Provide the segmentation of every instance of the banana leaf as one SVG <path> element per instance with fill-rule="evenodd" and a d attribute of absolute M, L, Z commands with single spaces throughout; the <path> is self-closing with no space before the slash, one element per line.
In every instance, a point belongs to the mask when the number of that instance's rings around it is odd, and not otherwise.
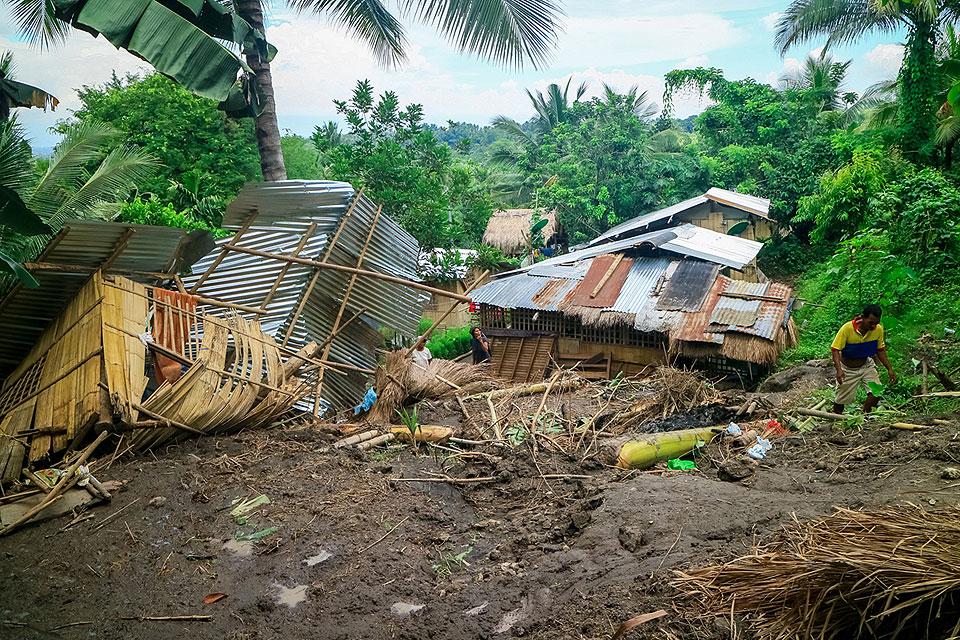
<path fill-rule="evenodd" d="M 159 72 L 173 79 L 196 94 L 224 102 L 230 99 L 229 111 L 240 112 L 237 101 L 259 96 L 252 70 L 241 57 L 223 43 L 233 43 L 247 52 L 255 52 L 268 61 L 276 52 L 259 31 L 254 29 L 228 6 L 212 0 L 52 0 L 57 17 L 94 36 L 101 35 L 117 47 L 125 49 L 149 63 Z M 258 101 L 246 103 L 252 113 L 258 114 L 263 108 Z"/>
<path fill-rule="evenodd" d="M 6 78 L 0 77 L 0 99 L 6 99 L 11 107 L 31 108 L 32 107 L 55 110 L 60 102 L 56 97 L 34 86 Z"/>

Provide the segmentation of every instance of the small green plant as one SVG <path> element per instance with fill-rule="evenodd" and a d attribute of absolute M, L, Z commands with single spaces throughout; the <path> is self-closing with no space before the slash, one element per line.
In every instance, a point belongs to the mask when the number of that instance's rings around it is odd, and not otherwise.
<path fill-rule="evenodd" d="M 416 436 L 417 432 L 420 428 L 418 417 L 418 413 L 416 407 L 412 407 L 411 409 L 400 409 L 396 411 L 403 425 L 409 430 L 412 443 L 415 449 L 418 447 Z"/>
<path fill-rule="evenodd" d="M 470 566 L 467 559 L 473 550 L 473 546 L 468 546 L 462 552 L 455 554 L 449 551 L 445 553 L 443 552 L 438 552 L 440 557 L 439 561 L 433 564 L 432 568 L 440 578 L 446 578 L 452 576 L 455 571 Z"/>
<path fill-rule="evenodd" d="M 517 423 L 505 429 L 504 434 L 511 445 L 518 446 L 526 440 L 529 434 L 528 429 L 521 423 Z"/>

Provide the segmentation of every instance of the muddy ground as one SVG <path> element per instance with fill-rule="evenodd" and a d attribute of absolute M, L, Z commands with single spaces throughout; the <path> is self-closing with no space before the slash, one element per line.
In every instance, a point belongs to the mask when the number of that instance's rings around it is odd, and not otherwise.
<path fill-rule="evenodd" d="M 609 638 L 620 623 L 634 615 L 665 609 L 668 615 L 628 633 L 626 638 L 731 638 L 729 620 L 698 619 L 696 606 L 669 586 L 672 570 L 735 557 L 794 518 L 804 519 L 829 513 L 835 506 L 866 507 L 906 501 L 933 507 L 960 499 L 960 482 L 941 478 L 944 467 L 960 466 L 960 425 L 916 433 L 878 427 L 849 431 L 827 427 L 775 440 L 775 448 L 753 477 L 741 483 L 722 482 L 708 459 L 700 459 L 700 470 L 628 472 L 605 466 L 598 455 L 585 460 L 540 448 L 535 458 L 528 440 L 516 448 L 490 447 L 468 456 L 426 446 L 418 452 L 405 445 L 366 453 L 326 450 L 334 436 L 308 428 L 262 431 L 187 441 L 149 454 L 119 460 L 100 477 L 127 483 L 110 504 L 92 508 L 93 518 L 61 532 L 69 517 L 34 524 L 0 541 L 0 638 L 169 639 L 267 640 L 284 638 L 359 639 Z M 239 523 L 230 515 L 232 501 L 264 494 L 271 500 Z M 476 481 L 460 484 L 397 480 L 433 474 Z M 138 617 L 208 615 L 205 621 L 149 621 Z M 424 412 L 434 422 L 457 423 L 454 411 Z M 236 539 L 273 527 L 277 530 L 254 542 Z M 734 637 L 751 638 L 748 627 L 739 622 Z M 98 524 L 121 507 L 125 510 L 97 531 Z M 208 605 L 203 598 L 217 592 L 227 596 Z M 573 402 L 564 411 L 588 412 Z"/>

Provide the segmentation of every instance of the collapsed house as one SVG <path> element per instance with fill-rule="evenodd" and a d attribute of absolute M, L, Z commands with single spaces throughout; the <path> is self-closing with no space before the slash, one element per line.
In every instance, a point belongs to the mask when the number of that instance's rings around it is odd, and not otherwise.
<path fill-rule="evenodd" d="M 500 377 L 520 381 L 540 379 L 551 363 L 580 370 L 586 377 L 605 378 L 620 372 L 634 375 L 650 365 L 676 362 L 753 379 L 772 366 L 782 351 L 796 341 L 791 316 L 793 291 L 785 284 L 757 281 L 756 259 L 761 243 L 687 224 L 671 228 L 618 240 L 609 240 L 502 275 L 470 294 L 480 327 L 492 341 L 492 366 Z"/>
<path fill-rule="evenodd" d="M 0 319 L 6 328 L 0 339 L 0 435 L 0 483 L 18 478 L 24 465 L 82 445 L 94 431 L 120 431 L 130 446 L 143 450 L 184 432 L 208 434 L 273 423 L 294 408 L 314 410 L 352 406 L 360 400 L 377 363 L 377 349 L 394 339 L 409 340 L 416 332 L 423 305 L 434 290 L 416 279 L 417 243 L 370 200 L 344 182 L 286 181 L 248 185 L 228 208 L 222 225 L 237 233 L 214 243 L 207 233 L 120 223 L 71 221 L 48 244 L 36 262 L 25 265 L 40 281 L 37 290 L 14 285 L 0 303 Z"/>
<path fill-rule="evenodd" d="M 534 222 L 535 209 L 505 209 L 494 212 L 489 219 L 482 239 L 483 243 L 497 248 L 504 254 L 511 257 L 519 257 L 529 253 L 530 232 Z M 558 238 L 560 231 L 556 218 L 556 211 L 542 211 L 542 217 L 548 221 L 542 230 L 543 240 L 547 246 L 554 244 Z"/>

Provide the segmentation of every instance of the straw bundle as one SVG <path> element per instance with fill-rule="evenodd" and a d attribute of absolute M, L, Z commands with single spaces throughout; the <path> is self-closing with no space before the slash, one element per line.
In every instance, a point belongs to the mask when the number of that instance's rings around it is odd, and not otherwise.
<path fill-rule="evenodd" d="M 395 418 L 397 410 L 409 402 L 450 397 L 457 394 L 466 395 L 494 388 L 499 385 L 486 365 L 476 365 L 447 360 L 436 359 L 430 362 L 426 370 L 411 363 L 408 349 L 400 349 L 387 354 L 375 377 L 376 401 L 368 417 L 373 421 L 388 422 Z"/>
<path fill-rule="evenodd" d="M 687 412 L 697 407 L 716 401 L 718 396 L 715 390 L 705 378 L 695 371 L 666 366 L 662 366 L 657 368 L 652 377 L 652 383 L 656 390 L 657 401 L 654 406 L 660 411 L 662 418 L 676 413 Z"/>
<path fill-rule="evenodd" d="M 767 640 L 791 640 L 803 638 L 882 639 L 956 638 L 960 633 L 960 506 L 929 513 L 912 504 L 870 512 L 842 509 L 822 520 L 790 526 L 777 540 L 727 564 L 678 573 L 675 584 L 703 602 L 712 615 L 731 615 L 731 611 L 752 615 L 760 638 Z"/>

